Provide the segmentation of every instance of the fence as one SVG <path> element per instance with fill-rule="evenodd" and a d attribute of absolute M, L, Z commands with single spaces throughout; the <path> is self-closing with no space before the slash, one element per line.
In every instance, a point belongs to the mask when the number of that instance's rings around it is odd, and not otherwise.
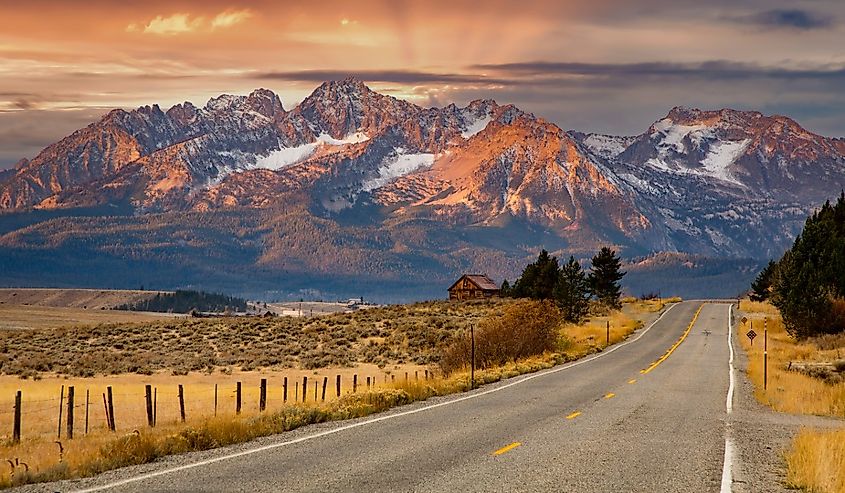
<path fill-rule="evenodd" d="M 267 412 L 292 403 L 319 403 L 334 400 L 346 393 L 354 393 L 403 380 L 426 380 L 435 376 L 427 369 L 408 372 L 398 375 L 385 373 L 366 375 L 326 375 L 251 377 L 217 383 L 177 383 L 164 385 L 147 383 L 120 383 L 118 378 L 111 386 L 93 381 L 91 385 L 77 381 L 51 386 L 49 382 L 40 389 L 29 392 L 26 388 L 14 392 L 8 400 L 0 398 L 0 430 L 6 430 L 12 443 L 17 443 L 24 439 L 50 438 L 55 439 L 71 439 L 94 432 L 127 431 L 164 424 L 174 424 L 195 418 Z M 56 390 L 58 395 L 47 397 L 45 393 Z"/>

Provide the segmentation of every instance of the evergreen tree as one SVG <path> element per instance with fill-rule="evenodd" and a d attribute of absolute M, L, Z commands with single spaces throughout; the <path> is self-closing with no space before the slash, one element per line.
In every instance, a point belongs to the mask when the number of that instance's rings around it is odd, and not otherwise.
<path fill-rule="evenodd" d="M 592 265 L 588 280 L 590 290 L 599 302 L 610 308 L 615 309 L 621 308 L 621 286 L 619 282 L 626 273 L 621 271 L 621 261 L 614 250 L 603 246 L 599 253 L 592 258 Z"/>
<path fill-rule="evenodd" d="M 751 285 L 752 293 L 749 298 L 753 301 L 764 301 L 768 299 L 770 295 L 770 290 L 776 264 L 773 260 L 770 260 L 766 267 L 761 271 Z"/>
<path fill-rule="evenodd" d="M 553 299 L 558 277 L 559 266 L 557 258 L 550 255 L 546 250 L 542 250 L 535 262 L 527 265 L 511 290 L 513 296 L 518 297 L 538 299 Z"/>
<path fill-rule="evenodd" d="M 826 202 L 821 209 L 808 218 L 803 229 L 792 246 L 777 263 L 771 281 L 771 301 L 780 311 L 787 331 L 795 337 L 804 338 L 823 333 L 833 333 L 845 331 L 845 194 L 842 194 L 835 205 Z"/>
<path fill-rule="evenodd" d="M 587 314 L 589 310 L 589 304 L 590 292 L 586 275 L 579 264 L 572 255 L 565 264 L 560 267 L 559 275 L 557 285 L 555 289 L 555 297 L 561 312 L 562 316 L 567 322 L 580 323 Z"/>
<path fill-rule="evenodd" d="M 500 290 L 500 295 L 503 297 L 507 297 L 511 296 L 511 287 L 507 279 L 504 279 L 501 285 Z"/>

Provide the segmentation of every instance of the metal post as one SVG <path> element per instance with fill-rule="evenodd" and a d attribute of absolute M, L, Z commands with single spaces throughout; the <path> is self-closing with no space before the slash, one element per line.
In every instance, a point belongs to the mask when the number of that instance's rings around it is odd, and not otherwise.
<path fill-rule="evenodd" d="M 85 428 L 85 435 L 89 434 L 88 433 L 89 427 L 89 415 L 90 393 L 90 389 L 86 389 L 86 395 Z"/>
<path fill-rule="evenodd" d="M 471 389 L 474 389 L 475 385 L 475 380 L 474 376 L 475 370 L 475 344 L 474 329 L 474 325 L 470 323 L 471 337 Z"/>
<path fill-rule="evenodd" d="M 764 391 L 767 390 L 767 323 L 768 319 L 766 317 L 764 320 Z"/>

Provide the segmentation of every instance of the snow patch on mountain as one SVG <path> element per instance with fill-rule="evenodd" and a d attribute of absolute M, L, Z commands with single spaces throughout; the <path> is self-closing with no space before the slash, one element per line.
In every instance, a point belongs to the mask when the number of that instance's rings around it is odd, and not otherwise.
<path fill-rule="evenodd" d="M 261 168 L 275 171 L 302 161 L 311 156 L 320 144 L 319 142 L 316 142 L 288 148 L 283 148 L 271 152 L 266 156 L 261 156 L 257 157 L 256 162 L 253 168 Z"/>
<path fill-rule="evenodd" d="M 481 117 L 479 117 L 467 123 L 467 127 L 461 134 L 463 138 L 468 139 L 475 135 L 484 130 L 492 119 L 491 115 L 488 114 Z"/>
<path fill-rule="evenodd" d="M 703 174 L 717 178 L 724 181 L 741 184 L 730 172 L 729 168 L 743 152 L 744 153 L 752 139 L 746 139 L 741 141 L 720 141 L 711 145 L 709 153 L 701 163 L 703 167 Z"/>
<path fill-rule="evenodd" d="M 317 141 L 330 145 L 340 146 L 341 145 L 362 143 L 369 140 L 369 136 L 362 132 L 354 132 L 341 139 L 334 139 L 331 135 L 324 133 L 320 134 L 317 138 Z"/>
<path fill-rule="evenodd" d="M 432 166 L 435 159 L 435 155 L 430 153 L 412 153 L 408 154 L 403 148 L 396 148 L 396 155 L 385 159 L 378 171 L 378 176 L 366 182 L 362 186 L 362 190 L 368 192 L 380 188 L 395 179 L 409 174 L 423 168 Z"/>
<path fill-rule="evenodd" d="M 589 134 L 582 142 L 588 149 L 598 156 L 608 159 L 613 159 L 617 157 L 629 147 L 636 137 L 622 137 L 599 134 Z"/>
<path fill-rule="evenodd" d="M 315 142 L 304 144 L 299 146 L 284 148 L 270 152 L 267 156 L 259 156 L 256 160 L 255 165 L 251 168 L 260 168 L 273 170 L 277 170 L 303 161 L 309 158 L 316 150 L 321 145 L 341 146 L 343 145 L 360 143 L 369 140 L 369 136 L 361 132 L 357 132 L 347 136 L 342 139 L 335 139 L 331 135 L 323 133 L 318 136 Z"/>
<path fill-rule="evenodd" d="M 673 149 L 677 154 L 686 154 L 684 139 L 688 137 L 693 144 L 700 148 L 706 139 L 715 137 L 713 128 L 703 124 L 695 125 L 687 125 L 675 124 L 672 120 L 667 118 L 659 121 L 653 125 L 654 130 L 651 135 L 653 137 L 662 137 L 660 141 L 656 144 L 660 154 L 664 154 Z"/>

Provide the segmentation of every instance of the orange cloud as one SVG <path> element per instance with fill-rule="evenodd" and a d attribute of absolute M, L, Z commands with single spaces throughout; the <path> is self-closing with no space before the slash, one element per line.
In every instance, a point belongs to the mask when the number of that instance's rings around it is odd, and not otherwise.
<path fill-rule="evenodd" d="M 182 13 L 178 13 L 167 17 L 158 16 L 149 22 L 145 27 L 143 33 L 162 35 L 175 35 L 187 33 L 200 29 L 203 25 L 205 21 L 204 17 L 199 17 L 192 20 L 189 14 Z"/>
<path fill-rule="evenodd" d="M 211 24 L 211 29 L 222 28 L 226 28 L 242 22 L 253 16 L 253 13 L 249 10 L 246 9 L 242 10 L 227 10 L 219 14 L 212 19 Z"/>

